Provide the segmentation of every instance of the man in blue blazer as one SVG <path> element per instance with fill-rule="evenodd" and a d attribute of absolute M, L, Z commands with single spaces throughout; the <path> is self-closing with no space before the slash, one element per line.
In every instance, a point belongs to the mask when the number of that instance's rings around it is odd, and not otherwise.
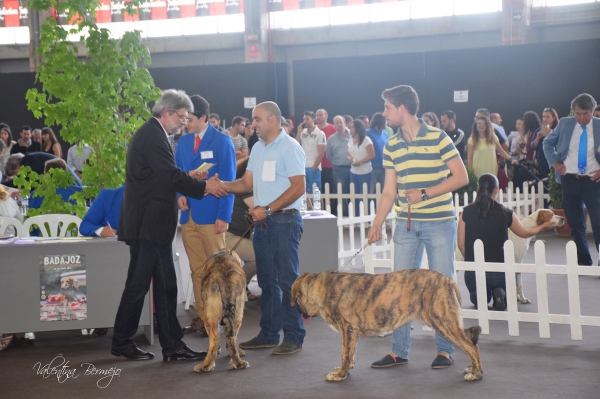
<path fill-rule="evenodd" d="M 84 217 L 79 228 L 80 233 L 85 236 L 115 237 L 117 232 L 123 196 L 124 186 L 114 189 L 105 189 L 101 190 Z"/>
<path fill-rule="evenodd" d="M 584 203 L 590 216 L 595 243 L 597 250 L 600 242 L 600 119 L 592 116 L 597 103 L 591 95 L 585 93 L 577 96 L 570 104 L 575 116 L 562 118 L 557 126 L 545 139 L 543 145 L 544 152 L 549 164 L 556 170 L 556 181 L 562 184 L 562 196 L 565 215 L 572 230 L 572 235 L 577 247 L 578 263 L 582 265 L 593 265 L 588 246 L 586 231 L 586 222 L 583 207 Z"/>
<path fill-rule="evenodd" d="M 196 308 L 197 316 L 190 325 L 183 328 L 184 333 L 200 332 L 205 335 L 204 323 L 200 317 L 202 310 L 199 303 L 201 296 L 201 287 L 200 274 L 205 262 L 213 253 L 226 247 L 225 236 L 232 214 L 234 199 L 234 195 L 230 195 L 219 198 L 213 196 L 205 197 L 201 200 L 179 194 L 178 204 L 181 211 L 182 239 L 189 259 L 196 302 Z M 176 165 L 185 172 L 191 171 L 206 163 L 216 164 L 209 172 L 208 177 L 218 175 L 218 178 L 226 181 L 235 180 L 236 159 L 234 147 L 231 138 L 216 129 L 208 122 L 209 114 L 209 103 L 199 95 L 190 96 L 195 111 L 189 114 L 189 121 L 187 125 L 188 134 L 182 136 L 179 140 L 176 152 Z"/>

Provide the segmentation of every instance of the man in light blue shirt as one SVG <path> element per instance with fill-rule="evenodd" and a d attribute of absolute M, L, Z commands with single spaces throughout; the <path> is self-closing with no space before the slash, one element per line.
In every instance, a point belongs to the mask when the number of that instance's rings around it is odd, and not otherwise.
<path fill-rule="evenodd" d="M 288 135 L 281 127 L 281 112 L 276 103 L 265 102 L 258 105 L 253 111 L 253 124 L 260 140 L 253 147 L 246 172 L 243 177 L 234 181 L 224 183 L 230 193 L 241 194 L 253 190 L 255 207 L 247 211 L 256 225 L 253 242 L 256 258 L 258 284 L 262 291 L 261 308 L 260 333 L 252 339 L 238 345 L 243 349 L 275 348 L 272 353 L 278 355 L 300 352 L 306 334 L 297 305 L 291 306 L 291 288 L 299 273 L 299 244 L 303 229 L 303 222 L 300 214 L 301 198 L 305 191 L 305 165 L 306 157 L 299 143 Z M 283 328 L 284 335 L 283 340 L 280 344 L 280 332 Z"/>

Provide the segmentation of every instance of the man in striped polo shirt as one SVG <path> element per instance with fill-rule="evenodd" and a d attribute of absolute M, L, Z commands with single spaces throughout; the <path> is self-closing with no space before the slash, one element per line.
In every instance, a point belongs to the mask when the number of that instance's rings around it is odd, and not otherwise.
<path fill-rule="evenodd" d="M 382 94 L 385 104 L 384 114 L 390 126 L 401 128 L 402 133 L 391 138 L 384 147 L 383 164 L 385 171 L 385 184 L 376 215 L 368 235 L 369 242 L 378 241 L 382 236 L 382 226 L 397 197 L 400 210 L 393 238 L 394 244 L 394 270 L 420 269 L 424 249 L 427 253 L 430 269 L 449 277 L 454 278 L 454 256 L 457 226 L 451 192 L 469 183 L 467 173 L 460 156 L 451 139 L 440 129 L 428 126 L 416 116 L 419 106 L 419 99 L 415 90 L 410 86 L 403 85 L 385 90 Z M 410 332 L 412 323 L 408 323 L 393 331 L 391 353 L 371 365 L 376 368 L 388 367 L 407 363 L 411 343 Z M 432 365 L 435 369 L 449 367 L 452 363 L 453 345 L 436 333 L 437 355 Z"/>

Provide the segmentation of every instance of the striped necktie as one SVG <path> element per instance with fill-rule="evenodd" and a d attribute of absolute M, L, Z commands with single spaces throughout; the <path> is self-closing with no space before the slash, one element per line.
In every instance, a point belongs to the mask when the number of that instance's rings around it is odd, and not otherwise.
<path fill-rule="evenodd" d="M 586 174 L 587 170 L 587 137 L 586 126 L 582 126 L 582 132 L 580 138 L 578 156 L 578 174 Z"/>

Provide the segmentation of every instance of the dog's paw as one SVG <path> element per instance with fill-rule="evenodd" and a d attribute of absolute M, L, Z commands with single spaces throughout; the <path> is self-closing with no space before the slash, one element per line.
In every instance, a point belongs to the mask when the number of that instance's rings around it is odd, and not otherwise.
<path fill-rule="evenodd" d="M 203 363 L 199 364 L 194 367 L 194 371 L 197 372 L 208 372 L 212 371 L 215 367 L 215 362 L 211 362 L 210 364 L 206 365 Z"/>
<path fill-rule="evenodd" d="M 238 351 L 239 356 L 244 356 L 246 355 L 245 351 L 238 347 L 237 349 Z"/>
<path fill-rule="evenodd" d="M 235 362 L 234 362 L 232 358 L 230 361 L 230 365 L 234 368 L 232 369 L 238 370 L 245 369 L 249 367 L 249 363 L 245 361 Z"/>
<path fill-rule="evenodd" d="M 469 374 L 472 373 L 472 366 L 467 366 L 469 367 L 465 368 L 464 372 L 465 374 Z"/>
<path fill-rule="evenodd" d="M 529 304 L 532 302 L 527 298 L 522 298 L 520 302 L 522 303 L 520 304 Z"/>
<path fill-rule="evenodd" d="M 349 373 L 344 373 L 340 372 L 340 367 L 336 367 L 332 372 L 327 375 L 327 381 L 332 382 L 342 381 L 346 379 L 348 374 Z"/>
<path fill-rule="evenodd" d="M 470 372 L 466 374 L 465 373 L 464 380 L 467 381 L 477 381 L 482 380 L 482 375 L 483 373 L 481 371 L 477 373 Z"/>

